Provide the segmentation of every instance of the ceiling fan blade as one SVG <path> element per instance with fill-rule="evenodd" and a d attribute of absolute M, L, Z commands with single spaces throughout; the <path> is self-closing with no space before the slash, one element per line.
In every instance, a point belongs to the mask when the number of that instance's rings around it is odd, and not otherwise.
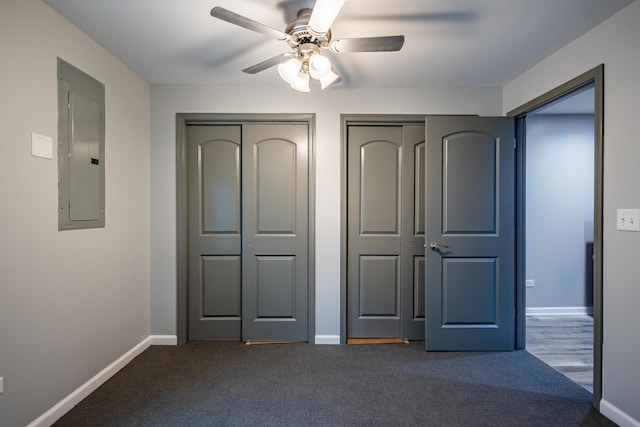
<path fill-rule="evenodd" d="M 396 36 L 391 36 L 371 37 L 359 38 L 337 39 L 331 41 L 329 47 L 332 52 L 336 53 L 359 52 L 399 51 L 403 47 L 404 41 L 404 35 L 398 35 Z"/>
<path fill-rule="evenodd" d="M 284 62 L 291 58 L 292 54 L 287 52 L 268 59 L 259 63 L 249 67 L 241 71 L 250 74 L 255 74 L 262 71 Z"/>
<path fill-rule="evenodd" d="M 328 32 L 336 17 L 346 0 L 316 0 L 308 25 L 314 33 L 323 34 Z"/>
<path fill-rule="evenodd" d="M 341 17 L 350 20 L 366 21 L 403 22 L 457 22 L 462 23 L 471 21 L 477 18 L 476 13 L 469 11 L 452 11 L 448 12 L 443 12 L 406 13 L 398 14 L 389 13 L 385 14 L 358 14 L 344 15 Z"/>
<path fill-rule="evenodd" d="M 287 40 L 291 37 L 283 32 L 270 27 L 266 25 L 221 7 L 217 6 L 211 10 L 211 15 L 214 17 L 239 26 L 265 35 L 279 40 Z"/>

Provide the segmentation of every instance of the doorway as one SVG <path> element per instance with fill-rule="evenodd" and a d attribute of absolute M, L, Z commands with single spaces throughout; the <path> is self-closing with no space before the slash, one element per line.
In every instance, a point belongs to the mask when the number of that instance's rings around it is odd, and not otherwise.
<path fill-rule="evenodd" d="M 178 114 L 178 146 L 178 336 L 180 344 L 192 339 L 212 339 L 254 341 L 313 341 L 315 312 L 314 307 L 314 177 L 313 115 L 246 115 Z"/>
<path fill-rule="evenodd" d="M 584 319 L 588 330 L 592 327 L 592 348 L 585 350 L 592 354 L 593 406 L 599 410 L 602 388 L 601 380 L 602 340 L 602 246 L 603 130 L 604 66 L 600 65 L 507 114 L 516 118 L 519 145 L 517 190 L 518 198 L 518 244 L 517 349 L 526 348 L 535 322 L 550 322 L 549 316 L 535 317 L 543 314 L 556 316 L 558 321 L 576 320 L 571 327 L 585 329 Z M 566 151 L 565 160 L 554 167 L 549 167 L 562 157 L 562 150 Z M 569 223 L 554 220 L 555 216 L 568 217 Z M 535 273 L 543 277 L 542 282 L 534 278 Z M 559 135 L 564 128 L 565 135 Z M 578 110 L 577 104 L 584 105 Z"/>
<path fill-rule="evenodd" d="M 594 85 L 590 84 L 569 94 L 551 104 L 532 111 L 526 117 L 526 268 L 526 347 L 528 351 L 588 390 L 592 392 L 593 370 L 593 238 L 594 154 L 594 112 L 595 98 Z"/>

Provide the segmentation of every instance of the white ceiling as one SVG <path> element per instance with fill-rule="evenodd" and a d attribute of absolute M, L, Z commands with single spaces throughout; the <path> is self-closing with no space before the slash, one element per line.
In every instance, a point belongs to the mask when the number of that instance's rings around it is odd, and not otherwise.
<path fill-rule="evenodd" d="M 334 38 L 362 37 L 405 34 L 405 44 L 401 52 L 335 54 L 330 56 L 342 78 L 341 87 L 415 87 L 438 86 L 500 87 L 561 47 L 575 39 L 633 0 L 347 0 L 332 28 Z M 152 84 L 209 84 L 223 86 L 286 86 L 273 68 L 252 76 L 242 73 L 242 69 L 288 50 L 285 43 L 213 18 L 209 15 L 212 6 L 221 6 L 280 30 L 284 31 L 287 16 L 293 16 L 301 7 L 313 7 L 313 0 L 43 0 L 119 58 Z"/>

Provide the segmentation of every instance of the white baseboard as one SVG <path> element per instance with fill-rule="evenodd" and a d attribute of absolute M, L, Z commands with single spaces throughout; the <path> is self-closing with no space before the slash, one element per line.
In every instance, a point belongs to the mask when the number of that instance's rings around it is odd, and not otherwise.
<path fill-rule="evenodd" d="M 570 315 L 593 315 L 593 307 L 526 307 L 526 315 L 533 315 L 542 316 L 547 315 L 551 316 Z"/>
<path fill-rule="evenodd" d="M 315 338 L 315 344 L 319 344 L 338 345 L 340 344 L 340 335 L 316 335 Z"/>
<path fill-rule="evenodd" d="M 152 336 L 149 336 L 89 380 L 27 426 L 28 427 L 46 427 L 50 426 L 109 379 L 152 344 Z"/>
<path fill-rule="evenodd" d="M 640 427 L 640 421 L 633 418 L 629 415 L 604 399 L 600 400 L 600 410 L 601 414 L 605 416 L 617 424 L 621 427 Z"/>
<path fill-rule="evenodd" d="M 149 336 L 151 345 L 157 345 L 176 346 L 177 344 L 177 336 L 175 335 L 151 335 L 150 338 Z"/>

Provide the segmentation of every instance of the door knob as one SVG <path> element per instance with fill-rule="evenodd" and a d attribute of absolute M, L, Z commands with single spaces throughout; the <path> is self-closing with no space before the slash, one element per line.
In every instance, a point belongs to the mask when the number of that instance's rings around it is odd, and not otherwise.
<path fill-rule="evenodd" d="M 438 242 L 431 242 L 430 245 L 431 250 L 434 251 L 438 251 L 442 248 L 448 248 L 450 247 L 446 245 L 442 245 Z"/>

